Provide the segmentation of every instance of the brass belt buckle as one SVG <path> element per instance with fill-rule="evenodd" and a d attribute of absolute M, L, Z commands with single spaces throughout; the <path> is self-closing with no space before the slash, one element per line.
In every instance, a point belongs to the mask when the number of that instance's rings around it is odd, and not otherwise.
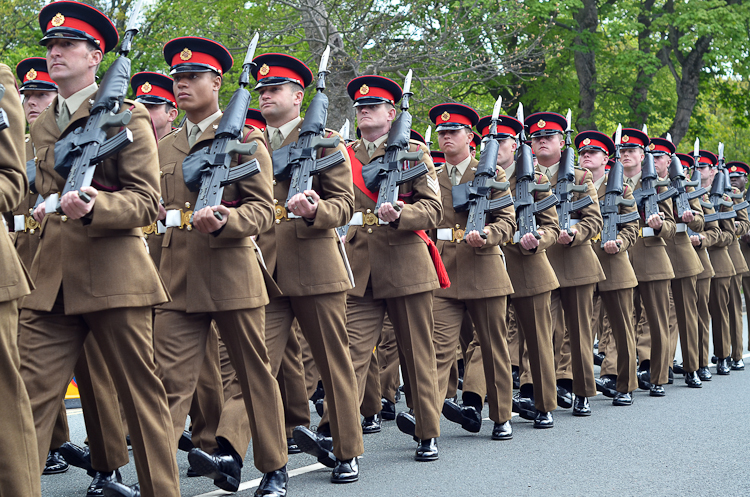
<path fill-rule="evenodd" d="M 364 225 L 368 226 L 377 225 L 379 224 L 379 220 L 377 216 L 377 215 L 370 211 L 369 211 L 364 214 L 363 221 Z"/>
<path fill-rule="evenodd" d="M 30 234 L 34 234 L 36 230 L 40 228 L 40 224 L 30 215 L 25 215 L 24 232 L 29 232 Z"/>
<path fill-rule="evenodd" d="M 155 234 L 157 230 L 156 225 L 156 221 L 150 225 L 143 227 L 142 228 L 142 229 L 144 236 Z"/>
<path fill-rule="evenodd" d="M 192 231 L 192 226 L 191 222 L 193 211 L 191 210 L 183 211 L 180 208 L 181 216 L 180 229 L 186 228 L 188 231 Z"/>
<path fill-rule="evenodd" d="M 289 220 L 288 216 L 287 215 L 287 211 L 285 207 L 279 204 L 275 204 L 275 223 L 279 225 L 282 220 Z"/>
<path fill-rule="evenodd" d="M 591 239 L 592 242 L 600 241 L 601 239 L 601 232 L 596 235 L 596 236 Z"/>
<path fill-rule="evenodd" d="M 643 227 L 639 228 L 638 235 L 639 238 L 643 238 L 643 228 L 641 228 Z"/>
<path fill-rule="evenodd" d="M 452 242 L 460 243 L 464 238 L 465 236 L 465 229 L 461 229 L 457 227 L 457 228 L 452 229 Z"/>

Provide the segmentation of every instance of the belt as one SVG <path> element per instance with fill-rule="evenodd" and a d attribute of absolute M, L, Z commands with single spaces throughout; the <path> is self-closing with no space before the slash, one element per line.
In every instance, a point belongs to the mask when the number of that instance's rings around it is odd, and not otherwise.
<path fill-rule="evenodd" d="M 173 209 L 171 210 L 167 210 L 166 223 L 166 228 L 170 228 L 187 229 L 187 231 L 192 231 L 191 219 L 193 212 L 192 210 Z"/>
<path fill-rule="evenodd" d="M 14 222 L 13 231 L 18 232 L 30 232 L 28 233 L 33 234 L 40 228 L 40 224 L 30 215 L 14 215 Z"/>
<path fill-rule="evenodd" d="M 459 243 L 464 240 L 465 234 L 465 229 L 461 229 L 459 224 L 454 228 L 445 228 L 437 229 L 437 239 L 444 241 Z"/>
<path fill-rule="evenodd" d="M 687 224 L 683 223 L 677 223 L 676 226 L 676 232 L 680 233 L 681 232 L 686 232 L 687 230 Z"/>
<path fill-rule="evenodd" d="M 278 204 L 276 200 L 274 200 L 275 204 L 275 223 L 280 224 L 282 220 L 285 221 L 292 221 L 293 219 L 289 217 L 287 209 L 282 205 Z"/>
<path fill-rule="evenodd" d="M 655 236 L 655 233 L 653 228 L 649 227 L 644 227 L 640 228 L 638 236 L 642 238 Z"/>
<path fill-rule="evenodd" d="M 158 220 L 150 225 L 146 226 L 142 228 L 144 236 L 152 235 L 161 235 L 166 232 L 166 228 L 165 224 Z"/>
<path fill-rule="evenodd" d="M 390 223 L 380 220 L 378 217 L 371 209 L 367 209 L 365 213 L 361 212 L 355 212 L 350 220 L 349 225 L 358 226 L 369 226 L 386 225 Z"/>

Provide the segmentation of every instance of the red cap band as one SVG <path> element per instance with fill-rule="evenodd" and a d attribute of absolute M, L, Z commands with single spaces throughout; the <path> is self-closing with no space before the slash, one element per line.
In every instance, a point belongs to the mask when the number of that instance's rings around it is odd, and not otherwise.
<path fill-rule="evenodd" d="M 262 121 L 250 118 L 246 118 L 245 123 L 246 125 L 251 126 L 262 131 L 264 131 L 266 127 L 266 123 L 262 122 Z"/>
<path fill-rule="evenodd" d="M 608 148 L 603 142 L 593 139 L 587 137 L 580 143 L 579 150 L 580 150 L 586 147 L 597 147 L 601 149 L 607 154 Z"/>
<path fill-rule="evenodd" d="M 540 118 L 537 122 L 530 125 L 530 134 L 540 131 L 557 131 L 563 134 L 564 130 L 561 125 L 555 122 L 550 121 L 546 121 Z"/>
<path fill-rule="evenodd" d="M 143 95 L 161 97 L 166 99 L 173 103 L 176 107 L 176 100 L 174 95 L 172 91 L 169 91 L 160 86 L 158 86 L 147 82 L 137 87 L 136 97 L 143 96 Z"/>
<path fill-rule="evenodd" d="M 38 71 L 34 69 L 30 69 L 24 76 L 22 83 L 26 83 L 28 81 L 42 81 L 50 83 L 56 85 L 56 83 L 52 80 L 47 72 L 42 71 Z"/>
<path fill-rule="evenodd" d="M 209 66 L 221 75 L 222 75 L 222 67 L 218 59 L 208 54 L 194 51 L 186 48 L 175 55 L 172 60 L 171 65 L 173 67 L 182 64 L 205 64 Z"/>
<path fill-rule="evenodd" d="M 511 127 L 498 124 L 497 129 L 497 133 L 500 134 L 502 133 L 507 134 L 514 136 L 516 135 L 516 130 Z M 483 128 L 481 132 L 482 136 L 488 135 L 490 131 L 490 126 L 486 126 L 488 127 Z"/>
<path fill-rule="evenodd" d="M 652 142 L 650 146 L 651 146 L 652 153 L 653 152 L 662 152 L 667 154 L 671 154 L 672 152 L 669 148 L 664 145 L 660 144 L 657 142 Z"/>
<path fill-rule="evenodd" d="M 450 113 L 446 111 L 436 117 L 436 124 L 439 125 L 447 123 L 456 123 L 465 125 L 471 128 L 472 124 L 468 117 L 458 113 Z"/>
<path fill-rule="evenodd" d="M 259 84 L 263 79 L 270 78 L 284 78 L 293 80 L 304 87 L 303 78 L 296 72 L 286 67 L 278 66 L 270 66 L 263 64 L 257 73 Z"/>
<path fill-rule="evenodd" d="M 355 101 L 361 98 L 368 97 L 377 97 L 386 99 L 393 103 L 395 99 L 393 95 L 385 89 L 377 87 L 371 87 L 365 84 L 364 84 L 355 92 Z"/>
<path fill-rule="evenodd" d="M 46 31 L 53 29 L 62 27 L 74 29 L 84 32 L 98 41 L 99 47 L 103 52 L 107 50 L 106 49 L 103 36 L 93 26 L 82 20 L 71 17 L 65 17 L 58 13 L 47 25 Z"/>

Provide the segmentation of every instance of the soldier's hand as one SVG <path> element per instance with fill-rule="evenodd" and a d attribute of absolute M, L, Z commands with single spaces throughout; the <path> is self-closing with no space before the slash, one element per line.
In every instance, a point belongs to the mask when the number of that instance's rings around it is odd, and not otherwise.
<path fill-rule="evenodd" d="M 295 194 L 287 204 L 287 208 L 295 215 L 309 219 L 314 219 L 317 213 L 318 203 L 320 199 L 319 195 L 313 190 L 306 190 L 302 193 Z M 313 201 L 312 203 L 308 200 L 308 196 Z"/>
<path fill-rule="evenodd" d="M 705 236 L 701 235 L 690 235 L 690 240 L 693 246 L 700 247 L 702 244 L 703 239 L 705 239 Z"/>
<path fill-rule="evenodd" d="M 578 231 L 578 230 L 574 228 L 570 231 L 574 234 L 571 237 L 566 230 L 561 230 L 560 234 L 557 241 L 558 244 L 566 245 L 570 245 L 573 241 Z"/>
<path fill-rule="evenodd" d="M 740 237 L 741 241 L 748 243 L 750 243 L 750 234 L 745 234 Z"/>
<path fill-rule="evenodd" d="M 528 233 L 522 237 L 520 241 L 521 246 L 526 250 L 530 251 L 537 249 L 539 245 L 539 241 L 532 233 Z M 544 230 L 537 230 L 540 237 L 544 235 Z"/>
<path fill-rule="evenodd" d="M 620 239 L 615 240 L 610 240 L 605 242 L 604 249 L 607 254 L 613 255 L 619 253 L 622 242 Z"/>
<path fill-rule="evenodd" d="M 197 230 L 203 233 L 209 234 L 219 229 L 226 224 L 231 211 L 225 205 L 218 205 L 220 206 L 209 207 L 205 207 L 193 214 L 193 219 L 192 224 Z M 218 212 L 222 215 L 222 219 L 220 222 L 213 213 Z"/>
<path fill-rule="evenodd" d="M 405 205 L 403 201 L 397 201 L 396 204 L 398 206 L 398 210 L 390 203 L 386 203 L 382 204 L 377 214 L 380 219 L 387 222 L 391 222 L 395 221 L 400 217 L 401 211 L 404 205 Z"/>
<path fill-rule="evenodd" d="M 659 230 L 662 228 L 663 224 L 663 220 L 661 216 L 661 213 L 657 213 L 650 216 L 647 222 L 648 226 L 654 229 L 655 230 Z"/>
<path fill-rule="evenodd" d="M 73 191 L 69 192 L 62 197 L 60 201 L 60 206 L 62 210 L 69 219 L 79 219 L 90 213 L 94 206 L 98 192 L 95 188 L 89 186 L 81 188 L 82 192 L 87 194 L 90 198 L 90 202 L 84 202 L 79 196 L 79 191 Z"/>
<path fill-rule="evenodd" d="M 683 213 L 682 218 L 681 218 L 684 223 L 689 223 L 693 221 L 695 217 L 693 212 L 692 210 L 688 210 Z"/>
<path fill-rule="evenodd" d="M 159 202 L 159 211 L 158 215 L 157 220 L 162 221 L 166 219 L 167 212 L 163 205 Z"/>
<path fill-rule="evenodd" d="M 480 234 L 477 230 L 473 230 L 465 236 L 466 242 L 471 246 L 477 248 L 484 246 L 487 242 L 486 238 L 482 238 Z M 482 230 L 488 235 L 489 231 L 486 227 Z"/>
<path fill-rule="evenodd" d="M 46 207 L 45 202 L 41 202 L 34 210 L 33 214 L 33 218 L 39 223 L 41 224 L 46 214 Z"/>

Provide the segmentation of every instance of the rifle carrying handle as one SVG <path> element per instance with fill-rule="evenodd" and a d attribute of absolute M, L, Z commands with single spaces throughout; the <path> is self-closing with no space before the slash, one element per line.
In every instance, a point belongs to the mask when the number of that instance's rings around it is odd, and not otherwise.
<path fill-rule="evenodd" d="M 320 138 L 315 142 L 316 148 L 324 148 L 328 149 L 335 148 L 339 145 L 340 141 L 340 136 L 333 136 L 329 138 Z"/>

